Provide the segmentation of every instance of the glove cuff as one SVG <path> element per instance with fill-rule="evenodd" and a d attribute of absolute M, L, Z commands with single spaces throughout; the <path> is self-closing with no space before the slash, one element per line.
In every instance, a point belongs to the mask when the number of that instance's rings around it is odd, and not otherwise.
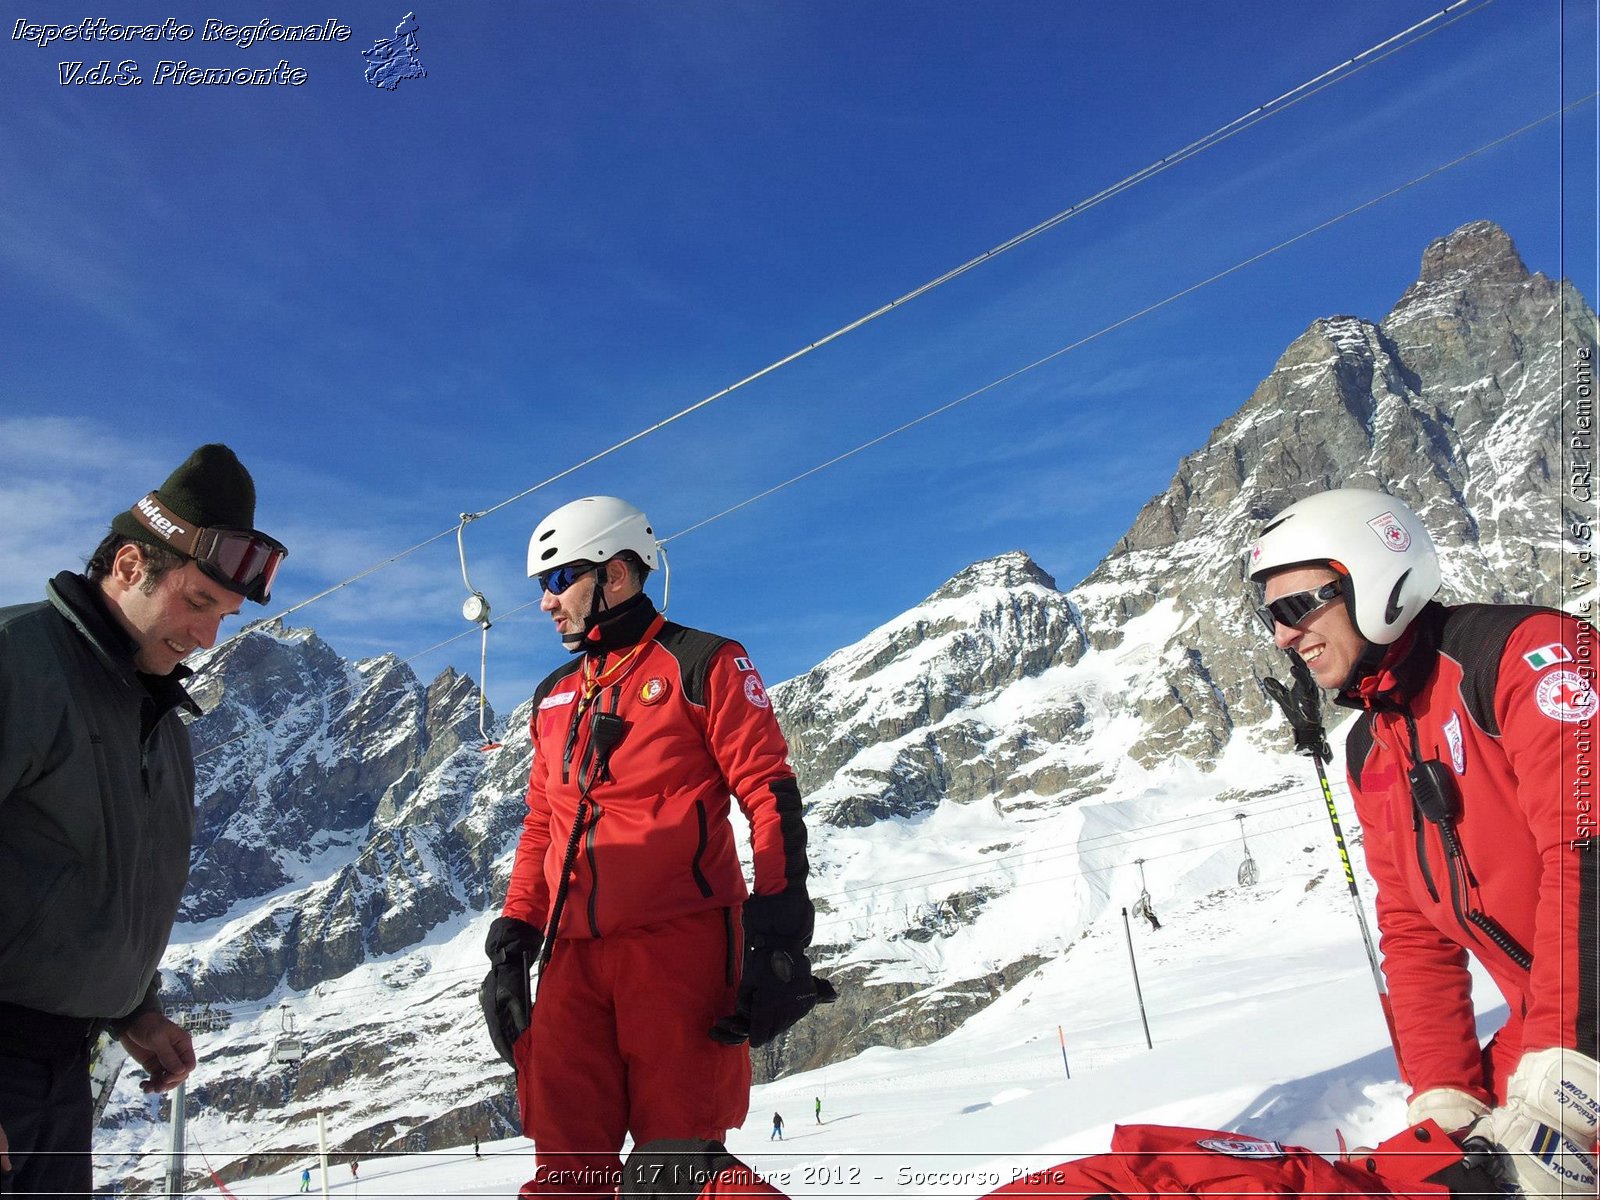
<path fill-rule="evenodd" d="M 1407 1125 L 1414 1126 L 1431 1119 L 1443 1130 L 1452 1133 L 1466 1128 L 1488 1111 L 1488 1105 L 1480 1098 L 1460 1089 L 1448 1087 L 1438 1087 L 1420 1093 L 1411 1100 L 1407 1108 Z"/>
<path fill-rule="evenodd" d="M 491 961 L 498 965 L 506 962 L 511 955 L 518 954 L 533 956 L 539 953 L 543 940 L 543 931 L 516 917 L 500 916 L 491 923 L 485 941 L 485 952 Z"/>
<path fill-rule="evenodd" d="M 776 944 L 793 950 L 803 950 L 811 944 L 814 928 L 814 907 L 803 885 L 772 895 L 754 895 L 745 900 L 741 918 L 747 943 L 754 945 Z"/>

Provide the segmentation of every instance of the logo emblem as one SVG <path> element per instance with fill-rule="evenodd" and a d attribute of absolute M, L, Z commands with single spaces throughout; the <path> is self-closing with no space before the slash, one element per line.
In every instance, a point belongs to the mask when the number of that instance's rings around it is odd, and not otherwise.
<path fill-rule="evenodd" d="M 753 706 L 764 709 L 770 708 L 770 700 L 759 677 L 754 674 L 745 676 L 744 685 L 744 693 L 746 698 Z"/>
<path fill-rule="evenodd" d="M 1387 548 L 1398 553 L 1408 550 L 1411 545 L 1411 537 L 1408 530 L 1404 527 L 1391 511 L 1387 511 L 1368 521 L 1368 524 L 1380 538 Z"/>
<path fill-rule="evenodd" d="M 733 664 L 735 670 L 742 672 L 750 672 L 754 670 L 753 664 L 749 658 L 745 657 L 734 657 Z"/>
<path fill-rule="evenodd" d="M 564 706 L 572 703 L 576 696 L 576 692 L 568 692 L 548 696 L 542 699 L 538 707 L 542 710 Z"/>
<path fill-rule="evenodd" d="M 1600 706 L 1600 700 L 1595 691 L 1575 670 L 1563 668 L 1548 673 L 1539 680 L 1535 698 L 1539 709 L 1552 719 L 1570 723 L 1580 723 L 1593 717 Z"/>
<path fill-rule="evenodd" d="M 1459 714 L 1453 712 L 1443 728 L 1450 753 L 1452 766 L 1459 777 L 1465 774 L 1464 738 Z"/>
<path fill-rule="evenodd" d="M 1235 1136 L 1226 1138 L 1204 1138 L 1197 1141 L 1198 1146 L 1232 1157 L 1246 1159 L 1271 1159 L 1284 1157 L 1283 1147 L 1277 1142 Z"/>
<path fill-rule="evenodd" d="M 363 73 L 366 82 L 384 90 L 394 91 L 402 80 L 425 78 L 427 73 L 419 58 L 420 50 L 417 38 L 419 25 L 413 12 L 408 12 L 395 28 L 394 37 L 376 39 L 372 48 L 360 52 L 369 62 Z"/>
<path fill-rule="evenodd" d="M 1563 644 L 1555 643 L 1527 653 L 1523 656 L 1528 665 L 1535 670 L 1541 670 L 1546 667 L 1559 663 L 1573 661 L 1573 655 Z"/>
<path fill-rule="evenodd" d="M 650 677 L 642 685 L 639 692 L 639 700 L 646 705 L 654 705 L 665 699 L 669 693 L 670 686 L 664 677 Z"/>

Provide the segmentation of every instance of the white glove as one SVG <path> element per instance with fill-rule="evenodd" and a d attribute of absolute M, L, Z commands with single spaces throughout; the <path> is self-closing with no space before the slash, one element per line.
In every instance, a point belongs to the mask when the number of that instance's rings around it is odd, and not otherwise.
<path fill-rule="evenodd" d="M 1523 1196 L 1594 1196 L 1596 1176 L 1593 1151 L 1597 1126 L 1597 1100 L 1600 1095 L 1600 1064 L 1577 1051 L 1551 1048 L 1525 1054 L 1507 1084 L 1505 1103 L 1477 1121 L 1468 1135 L 1488 1138 L 1502 1153 Z"/>
<path fill-rule="evenodd" d="M 1407 1108 L 1407 1126 L 1415 1126 L 1431 1118 L 1443 1130 L 1451 1133 L 1466 1128 L 1489 1111 L 1488 1105 L 1476 1097 L 1462 1090 L 1448 1087 L 1438 1087 L 1420 1093 L 1411 1100 Z"/>

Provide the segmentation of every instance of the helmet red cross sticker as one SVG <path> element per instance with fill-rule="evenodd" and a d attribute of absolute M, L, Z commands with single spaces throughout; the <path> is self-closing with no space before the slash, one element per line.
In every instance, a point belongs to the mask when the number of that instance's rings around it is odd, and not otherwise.
<path fill-rule="evenodd" d="M 1396 552 L 1403 552 L 1410 548 L 1411 537 L 1409 532 L 1392 511 L 1387 511 L 1368 521 L 1368 525 L 1377 533 L 1387 547 Z"/>

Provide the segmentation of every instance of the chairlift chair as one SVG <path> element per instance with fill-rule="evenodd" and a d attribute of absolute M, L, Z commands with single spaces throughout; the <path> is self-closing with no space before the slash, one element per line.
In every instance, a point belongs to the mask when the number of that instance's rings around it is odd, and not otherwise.
<path fill-rule="evenodd" d="M 280 1033 L 273 1043 L 270 1060 L 274 1064 L 298 1065 L 305 1057 L 305 1042 L 295 1033 L 293 1015 L 285 1004 L 281 1013 L 282 1028 Z"/>
<path fill-rule="evenodd" d="M 1240 823 L 1239 827 L 1244 850 L 1244 858 L 1239 868 L 1237 877 L 1239 885 L 1247 887 L 1255 885 L 1259 880 L 1259 870 L 1249 848 L 1244 829 L 1245 814 L 1236 814 L 1236 818 Z"/>

